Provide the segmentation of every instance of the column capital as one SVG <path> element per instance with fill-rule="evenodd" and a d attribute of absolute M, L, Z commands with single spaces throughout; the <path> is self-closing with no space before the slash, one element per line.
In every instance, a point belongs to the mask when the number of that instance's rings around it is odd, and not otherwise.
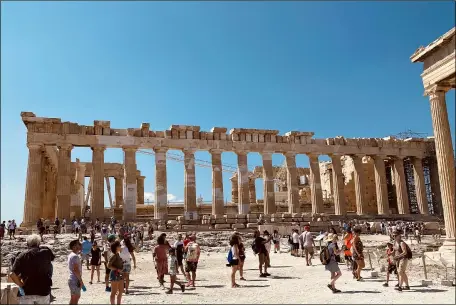
<path fill-rule="evenodd" d="M 221 154 L 223 151 L 224 150 L 218 149 L 210 149 L 209 152 L 211 154 Z"/>
<path fill-rule="evenodd" d="M 294 157 L 296 156 L 296 152 L 292 151 L 289 151 L 281 153 L 286 157 Z"/>
<path fill-rule="evenodd" d="M 270 151 L 264 151 L 259 153 L 261 154 L 263 159 L 270 160 L 272 159 L 272 154 L 274 154 L 274 152 Z"/>
<path fill-rule="evenodd" d="M 122 149 L 124 152 L 136 152 L 138 149 L 138 147 L 136 146 L 123 146 Z"/>
<path fill-rule="evenodd" d="M 374 160 L 378 160 L 379 159 L 384 160 L 388 159 L 388 155 L 380 154 L 374 154 L 372 155 L 367 155 L 370 157 L 374 159 Z"/>
<path fill-rule="evenodd" d="M 199 151 L 195 148 L 185 148 L 181 150 L 183 151 L 182 152 L 185 154 L 192 154 L 192 156 L 195 152 Z"/>
<path fill-rule="evenodd" d="M 72 150 L 73 146 L 72 144 L 64 143 L 61 143 L 57 144 L 58 149 L 60 150 L 64 150 L 68 151 Z"/>
<path fill-rule="evenodd" d="M 314 161 L 318 161 L 318 158 L 320 154 L 316 153 L 305 153 L 305 155 L 307 155 L 309 159 L 309 161 L 313 162 Z"/>
<path fill-rule="evenodd" d="M 102 152 L 106 150 L 106 146 L 102 145 L 95 145 L 91 146 L 92 151 L 97 151 Z"/>
<path fill-rule="evenodd" d="M 234 152 L 238 155 L 246 155 L 249 153 L 245 150 L 235 150 Z"/>
<path fill-rule="evenodd" d="M 143 180 L 147 177 L 143 176 L 137 176 L 137 179 L 139 180 Z"/>
<path fill-rule="evenodd" d="M 426 87 L 424 92 L 424 96 L 428 96 L 431 98 L 439 93 L 443 93 L 444 94 L 451 89 L 451 86 L 444 85 L 438 84 L 433 84 L 431 85 Z"/>
<path fill-rule="evenodd" d="M 362 153 L 360 154 L 351 154 L 349 155 L 352 159 L 357 158 L 361 159 L 366 156 L 368 155 Z"/>
<path fill-rule="evenodd" d="M 164 153 L 166 154 L 168 150 L 168 147 L 167 147 L 157 146 L 159 147 L 154 147 L 153 150 L 156 154 L 159 153 Z"/>
<path fill-rule="evenodd" d="M 398 155 L 394 155 L 396 156 L 390 156 L 390 158 L 394 161 L 403 161 L 406 156 Z"/>
<path fill-rule="evenodd" d="M 340 158 L 345 155 L 344 153 L 335 152 L 333 153 L 326 154 L 332 159 L 335 158 Z"/>
<path fill-rule="evenodd" d="M 238 178 L 237 175 L 233 175 L 230 179 L 232 181 L 237 181 Z"/>
<path fill-rule="evenodd" d="M 44 144 L 38 143 L 27 143 L 27 147 L 31 150 L 44 150 Z"/>

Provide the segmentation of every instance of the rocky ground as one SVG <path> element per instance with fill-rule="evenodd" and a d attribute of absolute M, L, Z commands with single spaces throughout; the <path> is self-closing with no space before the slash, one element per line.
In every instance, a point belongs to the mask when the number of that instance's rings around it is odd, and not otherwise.
<path fill-rule="evenodd" d="M 329 275 L 316 257 L 312 267 L 305 267 L 305 259 L 292 257 L 287 252 L 287 239 L 282 239 L 282 254 L 271 254 L 272 267 L 269 272 L 273 275 L 266 279 L 258 278 L 257 259 L 252 253 L 249 246 L 252 238 L 252 234 L 245 234 L 247 250 L 245 273 L 246 281 L 239 281 L 241 288 L 235 289 L 230 288 L 229 281 L 230 268 L 225 267 L 228 242 L 231 232 L 207 232 L 198 234 L 197 238 L 203 250 L 198 268 L 196 288 L 183 293 L 177 291 L 172 295 L 167 295 L 159 289 L 154 268 L 152 263 L 150 250 L 156 241 L 145 241 L 144 247 L 137 254 L 138 268 L 132 272 L 131 295 L 124 296 L 123 303 L 127 304 L 166 303 L 196 303 L 200 304 L 219 303 L 247 304 L 258 303 L 334 303 L 341 304 L 346 303 L 385 304 L 424 304 L 429 303 L 452 304 L 456 302 L 455 287 L 440 287 L 438 280 L 445 277 L 445 270 L 440 263 L 427 262 L 428 278 L 434 279 L 434 285 L 422 287 L 423 272 L 422 261 L 418 254 L 428 246 L 435 244 L 432 238 L 426 237 L 421 245 L 412 244 L 415 255 L 409 269 L 411 291 L 396 292 L 392 287 L 385 288 L 381 286 L 384 281 L 385 273 L 380 273 L 379 278 L 371 278 L 368 261 L 364 272 L 365 282 L 357 282 L 352 279 L 351 273 L 341 266 L 343 275 L 336 285 L 342 292 L 335 297 L 327 287 Z M 53 294 L 56 298 L 53 303 L 66 304 L 70 298 L 66 280 L 68 276 L 66 262 L 68 251 L 67 246 L 75 235 L 58 235 L 57 239 L 45 236 L 46 245 L 52 248 L 57 257 L 54 265 Z M 80 304 L 109 304 L 109 294 L 104 291 L 104 285 L 100 283 L 88 284 L 90 275 L 85 268 L 82 275 L 88 291 L 82 293 Z M 383 254 L 387 239 L 386 235 L 367 235 L 362 237 L 367 250 L 371 253 L 372 267 L 379 272 L 385 259 L 377 260 L 376 254 Z M 25 237 L 19 237 L 14 241 L 4 240 L 1 247 L 2 265 L 7 264 L 10 256 L 15 252 L 25 249 Z M 168 234 L 171 243 L 177 234 Z M 454 278 L 454 269 L 449 271 L 450 277 Z"/>

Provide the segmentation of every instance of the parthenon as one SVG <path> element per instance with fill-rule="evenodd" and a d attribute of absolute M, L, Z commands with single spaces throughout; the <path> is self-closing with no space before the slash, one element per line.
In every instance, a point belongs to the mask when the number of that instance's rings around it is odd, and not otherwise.
<path fill-rule="evenodd" d="M 22 112 L 21 117 L 28 130 L 27 139 L 29 154 L 24 211 L 24 226 L 32 225 L 40 216 L 66 218 L 80 215 L 85 207 L 83 177 L 90 176 L 92 199 L 90 210 L 90 218 L 105 218 L 104 207 L 104 181 L 107 176 L 116 178 L 114 213 L 127 221 L 136 220 L 139 210 L 144 208 L 144 177 L 137 171 L 136 154 L 139 149 L 152 149 L 155 153 L 155 203 L 146 208 L 153 208 L 153 220 L 167 220 L 173 216 L 168 215 L 166 154 L 169 149 L 180 150 L 184 153 L 184 199 L 182 215 L 185 220 L 200 220 L 205 213 L 197 206 L 195 175 L 195 151 L 209 151 L 212 158 L 212 200 L 210 214 L 215 217 L 233 213 L 241 215 L 260 214 L 267 216 L 280 212 L 278 202 L 281 193 L 287 214 L 324 214 L 343 215 L 348 214 L 386 216 L 392 214 L 406 215 L 411 213 L 410 193 L 415 195 L 413 212 L 428 216 L 430 207 L 437 210 L 438 179 L 435 167 L 434 138 L 420 138 L 398 139 L 394 137 L 378 138 L 349 138 L 339 137 L 322 139 L 314 138 L 314 133 L 293 131 L 280 135 L 278 130 L 269 130 L 234 128 L 227 133 L 228 129 L 223 127 L 214 127 L 209 132 L 201 131 L 199 126 L 175 125 L 164 131 L 152 131 L 149 123 L 142 123 L 140 128 L 117 129 L 110 126 L 110 122 L 95 120 L 93 126 L 87 126 L 54 118 L 37 117 L 33 112 Z M 222 180 L 222 153 L 230 151 L 237 154 L 238 166 L 237 173 L 232 179 L 232 200 L 230 205 L 225 204 Z M 72 147 L 90 147 L 93 153 L 91 163 L 71 162 Z M 279 170 L 272 165 L 273 153 L 285 155 L 285 163 L 282 185 L 276 190 L 274 177 Z M 123 164 L 111 164 L 103 162 L 105 148 L 121 148 L 125 154 Z M 248 172 L 247 161 L 248 153 L 259 153 L 262 157 L 263 164 L 252 172 Z M 260 177 L 264 180 L 263 201 L 256 201 L 254 180 Z M 299 153 L 309 156 L 310 168 L 306 169 L 296 168 L 296 157 Z M 332 162 L 319 162 L 319 155 L 328 155 Z M 344 189 L 353 186 L 353 198 L 345 194 Z M 427 179 L 433 181 L 434 187 L 426 188 L 425 169 Z M 394 181 L 394 200 L 388 195 Z M 351 185 L 346 173 L 351 166 Z M 44 168 L 47 175 L 47 180 L 42 180 Z M 406 166 L 412 167 L 412 172 L 404 171 Z M 325 207 L 330 197 L 329 210 Z M 408 183 L 409 179 L 413 180 L 413 186 Z M 300 183 L 302 176 L 306 182 Z"/>

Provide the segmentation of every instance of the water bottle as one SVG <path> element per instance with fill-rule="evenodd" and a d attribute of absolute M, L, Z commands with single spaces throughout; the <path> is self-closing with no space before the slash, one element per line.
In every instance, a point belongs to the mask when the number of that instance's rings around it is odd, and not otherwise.
<path fill-rule="evenodd" d="M 18 289 L 20 296 L 25 296 L 25 293 L 22 287 L 19 287 L 19 291 Z"/>
<path fill-rule="evenodd" d="M 87 292 L 85 291 L 87 290 L 84 284 L 81 288 L 83 292 Z"/>

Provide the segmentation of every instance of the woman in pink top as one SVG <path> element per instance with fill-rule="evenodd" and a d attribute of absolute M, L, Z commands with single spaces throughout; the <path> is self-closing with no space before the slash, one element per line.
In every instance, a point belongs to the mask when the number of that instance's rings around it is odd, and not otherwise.
<path fill-rule="evenodd" d="M 164 289 L 164 274 L 168 274 L 168 270 L 167 255 L 169 249 L 169 245 L 166 243 L 165 238 L 164 236 L 159 236 L 157 240 L 158 245 L 154 248 L 153 255 L 155 266 L 157 273 L 157 277 L 159 281 L 160 285 L 160 288 Z"/>

